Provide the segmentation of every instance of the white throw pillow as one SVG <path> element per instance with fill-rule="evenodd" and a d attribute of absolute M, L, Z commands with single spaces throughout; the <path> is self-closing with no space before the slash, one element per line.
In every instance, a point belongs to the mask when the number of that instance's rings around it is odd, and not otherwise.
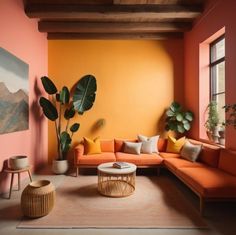
<path fill-rule="evenodd" d="M 142 143 L 138 143 L 130 142 L 125 141 L 124 144 L 124 152 L 127 153 L 133 154 L 137 154 L 139 155 L 141 151 L 141 149 Z"/>
<path fill-rule="evenodd" d="M 152 143 L 152 151 L 150 152 L 155 153 L 159 153 L 157 146 L 158 141 L 160 136 L 159 135 L 150 137 L 147 137 L 139 134 L 138 136 L 138 140 L 139 142 L 148 141 L 150 140 Z"/>
<path fill-rule="evenodd" d="M 197 159 L 202 149 L 202 145 L 197 145 L 190 143 L 187 139 L 180 153 L 181 157 L 192 162 L 195 162 Z"/>
<path fill-rule="evenodd" d="M 139 142 L 142 143 L 141 148 L 141 153 L 151 154 L 152 152 L 152 140 L 146 140 L 148 141 L 143 140 L 145 141 Z"/>

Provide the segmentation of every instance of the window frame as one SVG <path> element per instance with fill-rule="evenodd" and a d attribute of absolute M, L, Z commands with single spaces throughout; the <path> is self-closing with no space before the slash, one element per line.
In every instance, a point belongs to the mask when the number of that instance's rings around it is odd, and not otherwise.
<path fill-rule="evenodd" d="M 210 75 L 210 100 L 212 101 L 216 101 L 217 94 L 218 95 L 225 94 L 225 90 L 224 92 L 213 93 L 213 92 L 215 89 L 214 88 L 216 85 L 216 80 L 214 76 L 213 78 L 213 68 L 219 64 L 223 62 L 225 62 L 225 55 L 222 57 L 214 61 L 212 61 L 212 48 L 220 41 L 224 39 L 225 39 L 225 34 L 223 34 L 212 42 L 210 44 L 209 57 L 210 61 L 209 65 Z"/>

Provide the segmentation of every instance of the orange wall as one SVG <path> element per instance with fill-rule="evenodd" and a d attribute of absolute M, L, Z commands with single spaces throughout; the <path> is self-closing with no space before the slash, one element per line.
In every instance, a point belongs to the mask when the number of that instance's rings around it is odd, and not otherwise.
<path fill-rule="evenodd" d="M 76 142 L 84 136 L 92 137 L 111 138 L 117 137 L 124 138 L 135 138 L 138 133 L 142 133 L 146 135 L 154 135 L 163 131 L 163 123 L 160 122 L 163 112 L 170 104 L 175 99 L 183 104 L 183 40 L 161 41 L 128 41 L 110 40 L 102 41 L 83 40 L 81 41 L 49 41 L 49 76 L 56 84 L 60 89 L 64 84 L 71 88 L 84 74 L 93 74 L 97 79 L 97 84 L 98 88 L 96 100 L 93 108 L 82 116 L 78 116 L 75 120 L 81 123 L 81 130 L 73 137 Z M 49 159 L 56 155 L 55 148 L 56 150 L 54 125 L 50 122 L 49 129 Z M 106 122 L 105 126 L 95 131 L 93 127 L 99 118 L 104 118 Z"/>
<path fill-rule="evenodd" d="M 224 27 L 225 27 L 225 41 L 226 49 L 225 53 L 226 57 L 226 96 L 226 104 L 235 103 L 236 101 L 235 89 L 236 85 L 236 68 L 235 64 L 236 58 L 236 35 L 235 18 L 236 0 L 229 0 L 225 1 L 221 0 L 214 1 L 208 1 L 208 7 L 203 15 L 196 23 L 192 30 L 185 34 L 185 61 L 184 65 L 185 69 L 185 103 L 188 108 L 194 111 L 196 117 L 193 128 L 191 133 L 193 138 L 199 138 L 201 133 L 206 130 L 203 125 L 199 124 L 201 119 L 200 105 L 199 101 L 201 97 L 199 90 L 199 50 L 200 44 Z M 229 148 L 236 149 L 236 144 L 235 140 L 236 136 L 236 130 L 232 127 L 226 127 L 226 147 Z"/>
<path fill-rule="evenodd" d="M 38 103 L 38 97 L 40 94 L 40 85 L 36 82 L 42 74 L 47 74 L 47 56 L 48 58 L 47 50 L 48 46 L 47 42 L 46 35 L 38 32 L 37 27 L 37 20 L 30 20 L 24 13 L 23 0 L 0 0 L 0 14 L 1 18 L 0 23 L 0 46 L 16 56 L 25 62 L 29 65 L 29 129 L 27 130 L 0 135 L 0 193 L 1 193 L 9 189 L 9 175 L 5 174 L 2 170 L 9 157 L 16 155 L 27 155 L 31 165 L 38 167 L 46 162 L 47 162 L 47 120 L 41 117 L 40 109 Z M 25 173 L 22 177 L 26 177 Z M 18 180 L 16 176 L 14 180 Z"/>

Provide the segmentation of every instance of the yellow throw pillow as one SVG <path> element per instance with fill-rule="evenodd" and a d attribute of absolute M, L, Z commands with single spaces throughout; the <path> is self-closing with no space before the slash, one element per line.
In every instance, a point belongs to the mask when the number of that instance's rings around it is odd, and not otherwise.
<path fill-rule="evenodd" d="M 98 137 L 93 140 L 92 140 L 88 138 L 84 137 L 84 145 L 85 153 L 86 155 L 91 154 L 97 154 L 101 153 L 101 149 L 100 138 Z"/>
<path fill-rule="evenodd" d="M 183 137 L 177 140 L 175 138 L 168 136 L 168 139 L 166 152 L 176 153 L 180 153 L 181 149 L 185 143 L 185 137 Z"/>

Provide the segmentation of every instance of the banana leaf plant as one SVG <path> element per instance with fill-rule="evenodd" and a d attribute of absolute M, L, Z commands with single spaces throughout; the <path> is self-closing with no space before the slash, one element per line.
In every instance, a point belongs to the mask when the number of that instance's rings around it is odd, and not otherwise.
<path fill-rule="evenodd" d="M 58 90 L 53 82 L 49 78 L 45 76 L 41 77 L 42 84 L 45 90 L 49 96 L 48 98 L 40 97 L 39 103 L 45 116 L 51 121 L 55 122 L 55 127 L 57 140 L 57 144 L 58 160 L 65 160 L 71 145 L 73 134 L 79 130 L 80 124 L 76 122 L 71 125 L 70 124 L 71 119 L 75 116 L 76 112 L 81 115 L 86 111 L 92 108 L 95 100 L 97 87 L 96 80 L 94 76 L 90 75 L 85 75 L 77 82 L 75 90 L 73 95 L 65 85 L 59 92 Z M 62 118 L 66 119 L 66 124 L 64 129 L 62 129 Z"/>
<path fill-rule="evenodd" d="M 180 133 L 182 134 L 187 131 L 189 131 L 191 127 L 191 123 L 193 120 L 194 116 L 192 112 L 190 111 L 183 111 L 183 110 L 180 104 L 176 102 L 172 102 L 172 103 L 166 112 L 166 116 L 167 116 L 165 120 L 166 123 L 165 128 L 167 131 L 171 130 L 177 132 L 175 133 Z"/>

